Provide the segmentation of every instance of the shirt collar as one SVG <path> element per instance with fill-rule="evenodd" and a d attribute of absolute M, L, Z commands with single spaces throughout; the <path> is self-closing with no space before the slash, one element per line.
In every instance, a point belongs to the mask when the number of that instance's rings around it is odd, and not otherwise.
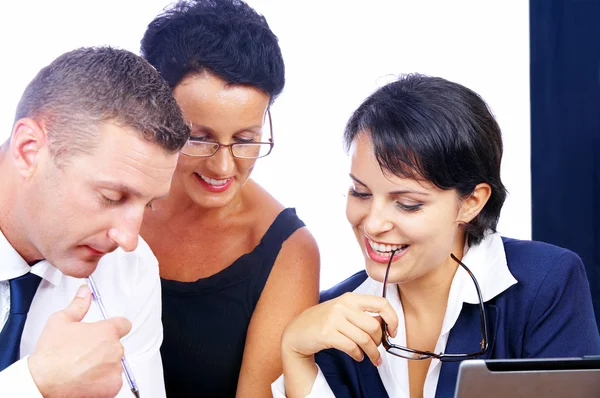
<path fill-rule="evenodd" d="M 484 302 L 489 301 L 513 285 L 518 283 L 508 268 L 503 242 L 500 234 L 490 232 L 485 235 L 483 240 L 477 245 L 469 248 L 465 247 L 465 253 L 461 261 L 471 270 L 478 282 L 481 290 Z M 475 286 L 471 278 L 463 267 L 459 267 L 455 276 L 455 280 L 460 278 L 466 281 L 460 295 L 461 301 L 471 304 L 478 304 L 479 300 Z"/>
<path fill-rule="evenodd" d="M 8 241 L 0 230 L 0 281 L 6 281 L 23 275 L 30 272 L 55 285 L 59 285 L 63 275 L 61 272 L 46 260 L 41 261 L 30 267 L 27 263 Z"/>
<path fill-rule="evenodd" d="M 468 248 L 466 244 L 462 261 L 474 275 L 479 285 L 484 303 L 492 299 L 518 282 L 508 268 L 504 246 L 501 236 L 497 233 L 488 232 L 479 244 Z M 448 300 L 447 310 L 444 319 L 441 332 L 442 335 L 448 334 L 460 315 L 464 303 L 479 305 L 479 299 L 475 285 L 472 279 L 463 267 L 459 266 L 452 282 Z"/>
<path fill-rule="evenodd" d="M 461 261 L 471 270 L 478 282 L 481 290 L 484 302 L 491 300 L 517 282 L 508 268 L 503 242 L 500 234 L 488 232 L 478 245 L 469 248 L 465 247 L 465 253 Z M 447 332 L 454 324 L 459 315 L 463 303 L 478 304 L 479 300 L 475 286 L 471 278 L 463 267 L 459 266 L 453 279 L 448 300 L 448 307 L 441 333 Z M 383 284 L 368 277 L 354 292 L 381 296 Z M 395 308 L 401 307 L 399 295 L 393 285 L 389 285 L 386 297 Z"/>

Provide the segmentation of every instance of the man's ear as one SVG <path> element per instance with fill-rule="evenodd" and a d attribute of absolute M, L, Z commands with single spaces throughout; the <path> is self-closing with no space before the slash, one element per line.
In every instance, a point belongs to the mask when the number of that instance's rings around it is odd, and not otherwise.
<path fill-rule="evenodd" d="M 14 125 L 10 140 L 10 154 L 18 170 L 25 178 L 29 179 L 35 172 L 40 162 L 40 158 L 46 151 L 48 143 L 45 129 L 39 123 L 32 119 L 28 118 L 24 118 L 18 120 Z"/>
<path fill-rule="evenodd" d="M 458 219 L 462 223 L 468 223 L 474 219 L 481 211 L 491 196 L 491 188 L 489 184 L 485 183 L 479 183 L 474 189 L 471 194 L 462 200 L 461 208 Z"/>

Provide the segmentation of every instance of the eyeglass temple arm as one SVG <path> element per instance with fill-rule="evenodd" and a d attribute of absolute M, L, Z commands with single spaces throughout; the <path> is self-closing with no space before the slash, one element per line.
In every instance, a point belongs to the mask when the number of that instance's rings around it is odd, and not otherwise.
<path fill-rule="evenodd" d="M 272 125 L 272 118 L 270 110 L 270 106 L 267 110 L 267 114 L 269 119 L 269 127 L 271 135 L 271 136 L 269 139 L 270 142 L 273 146 L 274 144 L 274 133 Z"/>
<path fill-rule="evenodd" d="M 398 249 L 391 251 L 390 259 L 387 266 L 386 271 L 383 282 L 382 297 L 384 297 L 385 299 L 386 293 L 387 281 L 391 264 L 393 257 L 398 250 L 399 252 L 399 249 Z"/>
<path fill-rule="evenodd" d="M 451 258 L 464 268 L 472 279 L 475 285 L 479 300 L 480 304 L 480 309 L 482 313 L 481 320 L 480 319 L 481 327 L 482 332 L 483 330 L 484 340 L 484 347 L 482 347 L 482 351 L 486 352 L 488 348 L 488 330 L 483 298 L 480 287 L 477 280 L 471 270 L 461 261 L 452 253 L 450 253 Z"/>

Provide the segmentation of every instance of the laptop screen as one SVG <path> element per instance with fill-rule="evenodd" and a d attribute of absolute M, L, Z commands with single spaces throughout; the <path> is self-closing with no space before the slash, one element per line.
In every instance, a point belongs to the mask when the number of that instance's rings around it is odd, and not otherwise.
<path fill-rule="evenodd" d="M 483 397 L 496 398 L 565 397 L 600 398 L 600 357 L 586 357 L 582 358 L 523 359 L 499 360 L 467 360 L 460 363 L 455 398 L 478 398 Z"/>

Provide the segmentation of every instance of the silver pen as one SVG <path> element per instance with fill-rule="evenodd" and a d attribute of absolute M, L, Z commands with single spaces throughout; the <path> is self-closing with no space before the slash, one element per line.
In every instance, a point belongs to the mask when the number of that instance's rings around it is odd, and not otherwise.
<path fill-rule="evenodd" d="M 88 285 L 91 289 L 93 301 L 96 303 L 102 315 L 103 319 L 108 319 L 108 315 L 101 299 L 101 296 L 97 287 L 91 275 L 86 278 Z M 124 355 L 121 360 L 124 372 L 129 385 L 132 392 L 136 398 L 140 398 L 139 390 L 132 372 L 127 360 Z"/>

